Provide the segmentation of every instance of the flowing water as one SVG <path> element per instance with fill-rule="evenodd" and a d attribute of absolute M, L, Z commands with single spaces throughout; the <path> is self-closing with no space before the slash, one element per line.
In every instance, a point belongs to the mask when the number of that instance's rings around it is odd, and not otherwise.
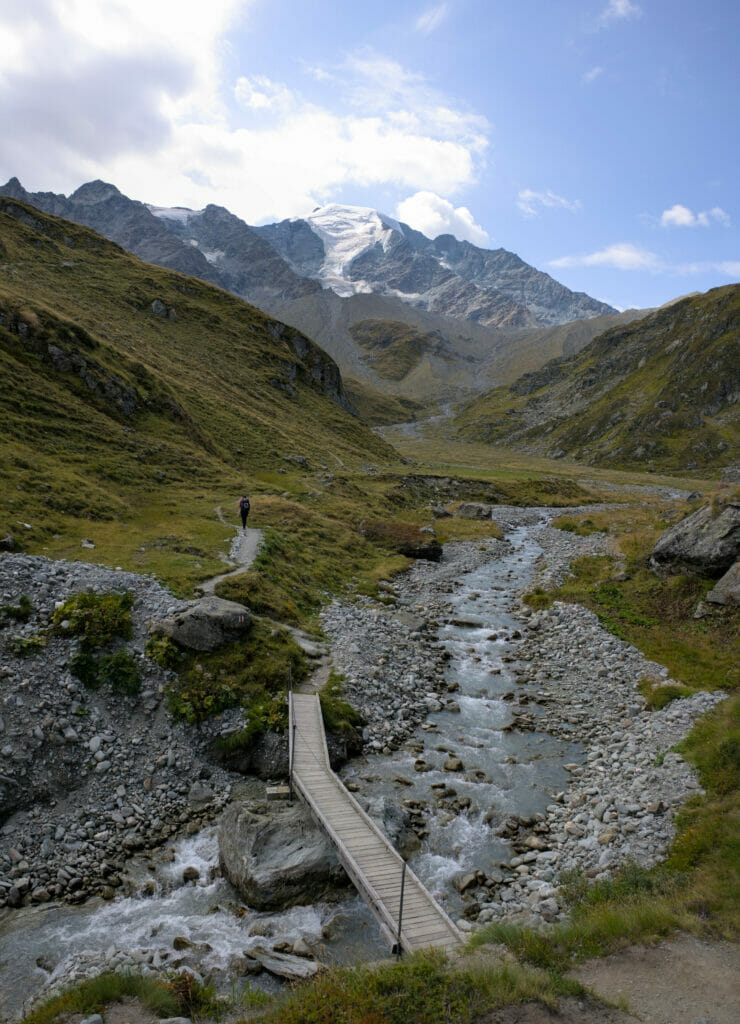
<path fill-rule="evenodd" d="M 347 779 L 357 778 L 363 791 L 400 801 L 406 799 L 425 801 L 434 809 L 433 784 L 444 784 L 472 800 L 466 814 L 431 813 L 428 822 L 429 834 L 420 851 L 410 859 L 410 866 L 453 916 L 462 906 L 452 882 L 462 873 L 478 868 L 487 873 L 511 858 L 511 848 L 494 834 L 495 827 L 510 814 L 531 815 L 544 810 L 554 792 L 566 789 L 568 776 L 562 765 L 580 759 L 581 747 L 538 732 L 501 731 L 512 722 L 511 706 L 503 695 L 532 689 L 515 685 L 507 659 L 516 657 L 516 638 L 523 623 L 512 614 L 512 596 L 524 589 L 532 575 L 532 565 L 541 550 L 532 537 L 531 527 L 520 527 L 507 534 L 512 552 L 463 575 L 449 599 L 448 613 L 438 635 L 451 655 L 446 672 L 448 681 L 459 683 L 459 713 L 439 712 L 430 715 L 427 724 L 432 729 L 418 731 L 425 742 L 423 758 L 432 770 L 418 774 L 413 768 L 417 753 L 400 750 L 391 757 L 376 755 L 367 757 L 364 764 L 355 762 L 343 773 Z M 465 765 L 462 773 L 449 773 L 442 768 L 451 752 Z M 526 708 L 535 715 L 541 713 L 533 703 Z M 488 811 L 494 812 L 489 825 L 483 818 Z"/>
<path fill-rule="evenodd" d="M 347 779 L 360 777 L 363 791 L 397 800 L 416 799 L 429 802 L 428 837 L 409 864 L 454 916 L 462 908 L 453 883 L 458 874 L 478 867 L 487 873 L 509 859 L 510 849 L 492 831 L 509 813 L 532 814 L 545 808 L 552 792 L 567 787 L 564 763 L 580 759 L 580 748 L 537 732 L 501 731 L 513 720 L 509 704 L 502 697 L 515 689 L 507 658 L 515 658 L 517 629 L 522 625 L 512 614 L 512 596 L 525 587 L 540 549 L 526 526 L 510 532 L 511 553 L 463 574 L 449 601 L 449 611 L 438 635 L 451 654 L 446 676 L 459 684 L 459 713 L 434 712 L 419 732 L 426 744 L 423 755 L 431 770 L 420 774 L 414 771 L 415 754 L 403 749 L 390 756 L 375 755 L 352 763 L 344 774 Z M 176 844 L 171 862 L 134 862 L 131 875 L 141 883 L 148 880 L 150 894 L 73 906 L 34 906 L 0 917 L 0 1017 L 17 1015 L 25 999 L 51 978 L 63 973 L 66 958 L 87 951 L 102 953 L 111 949 L 165 951 L 174 967 L 173 940 L 181 936 L 198 945 L 202 969 L 227 971 L 230 959 L 258 943 L 304 938 L 326 962 L 355 962 L 385 955 L 388 951 L 368 910 L 357 896 L 340 904 L 319 904 L 272 915 L 246 911 L 230 884 L 216 876 L 218 853 L 214 827 Z M 433 782 L 446 784 L 472 801 L 467 812 L 455 816 L 435 809 L 431 786 Z M 464 772 L 451 774 L 441 767 L 451 751 L 464 762 Z M 182 870 L 191 866 L 199 869 L 200 879 L 183 885 Z M 264 973 L 250 984 L 274 985 Z M 259 936 L 249 932 L 259 920 Z M 483 817 L 493 808 L 491 824 Z"/>

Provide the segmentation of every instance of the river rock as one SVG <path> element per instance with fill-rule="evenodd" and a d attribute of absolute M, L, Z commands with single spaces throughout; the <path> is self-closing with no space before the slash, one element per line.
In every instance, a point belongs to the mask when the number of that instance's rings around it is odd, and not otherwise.
<path fill-rule="evenodd" d="M 182 647 L 203 652 L 211 651 L 236 640 L 250 628 L 251 620 L 251 612 L 245 606 L 212 595 L 208 595 L 193 602 L 184 609 L 167 618 L 153 621 L 151 627 L 151 633 L 169 637 Z"/>
<path fill-rule="evenodd" d="M 260 962 L 264 968 L 272 974 L 292 980 L 309 978 L 315 976 L 319 969 L 319 964 L 303 956 L 297 956 L 261 946 L 255 946 L 248 951 L 249 955 Z"/>
<path fill-rule="evenodd" d="M 337 888 L 347 884 L 347 877 L 337 858 L 332 845 L 314 823 L 308 811 L 301 805 L 285 806 L 271 805 L 269 813 L 260 813 L 243 804 L 235 803 L 224 814 L 219 827 L 219 858 L 222 871 L 249 905 L 258 910 L 281 910 L 297 904 L 312 903 L 332 895 Z"/>
<path fill-rule="evenodd" d="M 665 531 L 659 539 L 650 557 L 649 564 L 654 571 L 674 574 L 691 573 L 714 578 L 721 577 L 740 556 L 740 503 L 734 502 L 726 505 L 719 514 L 713 515 L 711 506 L 704 506 Z"/>

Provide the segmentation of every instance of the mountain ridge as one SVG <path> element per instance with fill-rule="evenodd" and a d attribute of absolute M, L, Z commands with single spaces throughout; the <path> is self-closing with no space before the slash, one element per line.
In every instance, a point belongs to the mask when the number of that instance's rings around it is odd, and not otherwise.
<path fill-rule="evenodd" d="M 514 382 L 473 399 L 458 415 L 455 423 L 463 436 L 555 457 L 567 456 L 593 464 L 618 467 L 639 465 L 667 469 L 719 468 L 731 464 L 738 450 L 738 403 L 740 399 L 740 284 L 724 286 L 662 307 L 641 320 L 605 331 L 577 353 L 551 361 Z"/>

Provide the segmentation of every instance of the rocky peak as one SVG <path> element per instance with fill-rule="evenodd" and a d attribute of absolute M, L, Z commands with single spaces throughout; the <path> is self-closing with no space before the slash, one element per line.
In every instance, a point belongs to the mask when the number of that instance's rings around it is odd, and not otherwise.
<path fill-rule="evenodd" d="M 96 180 L 84 184 L 71 194 L 69 198 L 70 202 L 74 203 L 92 205 L 105 202 L 112 198 L 116 198 L 125 199 L 122 193 L 113 185 L 100 180 Z"/>

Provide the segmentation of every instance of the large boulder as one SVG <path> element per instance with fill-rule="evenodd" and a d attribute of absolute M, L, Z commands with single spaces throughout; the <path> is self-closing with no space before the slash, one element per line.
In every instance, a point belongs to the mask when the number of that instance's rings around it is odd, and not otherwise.
<path fill-rule="evenodd" d="M 463 502 L 457 508 L 454 513 L 454 517 L 468 519 L 491 519 L 493 509 L 492 505 L 476 502 Z"/>
<path fill-rule="evenodd" d="M 222 871 L 250 907 L 259 910 L 282 910 L 298 904 L 308 904 L 333 896 L 338 888 L 350 884 L 332 845 L 316 825 L 303 805 L 273 805 L 268 813 L 259 812 L 244 804 L 235 803 L 230 806 L 222 817 L 219 829 L 219 858 Z"/>
<path fill-rule="evenodd" d="M 740 556 L 740 503 L 727 503 L 718 514 L 713 515 L 711 505 L 701 508 L 667 530 L 659 539 L 650 557 L 649 564 L 654 571 L 673 574 L 688 573 L 713 578 L 721 577 Z"/>
<path fill-rule="evenodd" d="M 722 605 L 740 605 L 740 561 L 736 561 L 733 565 L 706 595 L 706 600 L 712 603 Z"/>
<path fill-rule="evenodd" d="M 226 644 L 233 642 L 249 630 L 251 622 L 251 614 L 248 608 L 240 604 L 210 595 L 192 602 L 184 609 L 167 618 L 153 621 L 151 625 L 151 633 L 167 636 L 184 648 L 204 652 L 212 651 Z"/>
<path fill-rule="evenodd" d="M 436 562 L 440 561 L 442 557 L 443 551 L 442 545 L 435 539 L 430 539 L 426 540 L 421 538 L 418 540 L 413 540 L 405 541 L 399 544 L 397 549 L 400 554 L 410 558 L 428 560 Z"/>

